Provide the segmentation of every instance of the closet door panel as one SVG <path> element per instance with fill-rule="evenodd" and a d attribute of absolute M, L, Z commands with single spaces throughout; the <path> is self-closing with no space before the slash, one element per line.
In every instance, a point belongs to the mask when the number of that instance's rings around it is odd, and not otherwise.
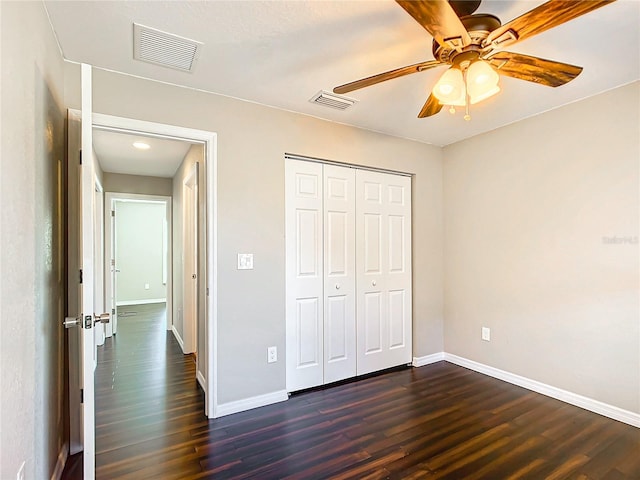
<path fill-rule="evenodd" d="M 357 306 L 358 356 L 357 375 L 364 374 L 410 362 L 412 355 L 411 328 L 411 229 L 410 178 L 383 173 L 358 170 L 356 176 L 356 225 L 357 253 Z"/>
<path fill-rule="evenodd" d="M 411 263 L 411 178 L 387 174 L 386 183 L 386 210 L 388 241 L 388 264 L 385 272 L 389 313 L 389 331 L 387 361 L 390 366 L 410 363 L 412 359 L 412 312 Z"/>
<path fill-rule="evenodd" d="M 355 172 L 352 168 L 324 165 L 324 297 L 325 301 L 324 332 L 324 383 L 329 383 L 356 376 L 356 370 L 355 253 Z"/>
<path fill-rule="evenodd" d="M 323 332 L 324 310 L 323 285 L 323 179 L 322 166 L 318 164 L 285 160 L 286 234 L 286 351 L 287 391 L 294 391 L 323 384 Z"/>

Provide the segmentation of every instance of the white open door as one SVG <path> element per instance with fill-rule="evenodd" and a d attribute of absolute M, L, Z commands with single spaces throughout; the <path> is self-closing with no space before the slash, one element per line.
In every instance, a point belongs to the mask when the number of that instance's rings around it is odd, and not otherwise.
<path fill-rule="evenodd" d="M 71 454 L 83 451 L 84 479 L 95 479 L 95 425 L 94 380 L 95 351 L 94 344 L 94 237 L 94 203 L 95 197 L 94 168 L 92 159 L 91 78 L 91 66 L 82 64 L 81 68 L 82 108 L 80 114 L 70 112 L 69 117 L 68 213 L 69 281 L 69 316 L 64 321 L 69 333 L 69 374 L 71 437 Z"/>

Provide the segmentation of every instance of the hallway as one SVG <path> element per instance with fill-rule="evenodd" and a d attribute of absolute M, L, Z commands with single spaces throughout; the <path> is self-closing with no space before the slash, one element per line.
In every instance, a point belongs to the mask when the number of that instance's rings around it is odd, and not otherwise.
<path fill-rule="evenodd" d="M 192 355 L 184 355 L 172 333 L 165 328 L 165 303 L 121 307 L 117 334 L 105 340 L 105 345 L 98 348 L 98 365 L 96 371 L 96 478 L 163 478 L 188 473 L 190 467 L 181 460 L 193 451 L 193 447 L 185 447 L 184 443 L 191 439 L 190 429 L 207 425 L 208 421 L 204 414 L 204 396 L 195 378 L 195 363 Z M 76 465 L 66 478 L 81 478 L 81 469 Z"/>
<path fill-rule="evenodd" d="M 163 447 L 177 445 L 185 441 L 190 429 L 200 422 L 206 425 L 207 420 L 204 414 L 203 393 L 197 383 L 193 356 L 184 356 L 173 334 L 165 328 L 165 304 L 152 304 L 121 307 L 119 311 L 128 313 L 119 317 L 117 335 L 108 340 L 104 348 L 99 349 L 98 366 L 96 373 L 96 471 L 98 478 L 113 478 L 135 469 L 137 475 L 152 476 L 167 472 L 173 468 L 181 465 L 167 465 L 171 460 Z M 181 457 L 185 452 L 179 452 L 176 456 Z"/>

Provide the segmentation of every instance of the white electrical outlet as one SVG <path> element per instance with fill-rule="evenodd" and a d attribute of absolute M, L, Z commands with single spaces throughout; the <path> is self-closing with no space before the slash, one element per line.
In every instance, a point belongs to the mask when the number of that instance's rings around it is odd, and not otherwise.
<path fill-rule="evenodd" d="M 145 283 L 144 287 L 147 291 L 148 290 L 150 289 L 150 285 L 149 283 Z"/>
<path fill-rule="evenodd" d="M 276 346 L 268 347 L 267 358 L 268 363 L 273 363 L 277 361 L 277 348 Z"/>
<path fill-rule="evenodd" d="M 19 480 L 24 480 L 25 477 L 24 476 L 25 465 L 26 461 L 23 461 L 17 473 L 16 479 Z"/>
<path fill-rule="evenodd" d="M 490 328 L 488 327 L 482 327 L 482 332 L 481 334 L 482 340 L 486 341 L 490 341 Z"/>

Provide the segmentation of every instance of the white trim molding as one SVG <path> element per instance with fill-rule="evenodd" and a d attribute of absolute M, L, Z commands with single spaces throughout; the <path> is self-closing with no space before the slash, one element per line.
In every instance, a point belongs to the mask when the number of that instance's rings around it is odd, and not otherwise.
<path fill-rule="evenodd" d="M 172 331 L 174 336 L 179 344 L 181 349 L 183 352 L 184 354 L 184 343 L 180 335 L 175 327 L 175 325 L 172 325 L 171 330 Z"/>
<path fill-rule="evenodd" d="M 289 398 L 286 390 L 283 390 L 235 401 L 217 405 L 216 413 L 216 417 L 224 416 L 252 409 L 285 401 Z"/>
<path fill-rule="evenodd" d="M 197 371 L 196 376 L 196 378 L 198 382 L 203 390 L 204 392 L 206 389 L 206 381 L 201 371 Z"/>
<path fill-rule="evenodd" d="M 148 304 L 165 303 L 167 302 L 167 298 L 159 298 L 155 299 L 134 300 L 122 301 L 117 301 L 116 304 L 118 306 L 126 306 L 137 305 Z"/>
<path fill-rule="evenodd" d="M 412 367 L 419 367 L 445 360 L 444 356 L 445 356 L 444 352 L 439 352 L 421 357 L 413 357 Z"/>
<path fill-rule="evenodd" d="M 584 409 L 624 423 L 640 428 L 640 414 L 633 412 L 593 399 L 506 371 L 452 354 L 443 351 L 423 357 L 414 357 L 413 366 L 418 367 L 444 360 L 448 362 L 521 387 Z"/>
<path fill-rule="evenodd" d="M 571 392 L 534 380 L 461 357 L 448 353 L 444 353 L 445 360 L 449 362 L 530 390 L 616 420 L 640 428 L 640 414 L 625 410 L 615 406 Z"/>

